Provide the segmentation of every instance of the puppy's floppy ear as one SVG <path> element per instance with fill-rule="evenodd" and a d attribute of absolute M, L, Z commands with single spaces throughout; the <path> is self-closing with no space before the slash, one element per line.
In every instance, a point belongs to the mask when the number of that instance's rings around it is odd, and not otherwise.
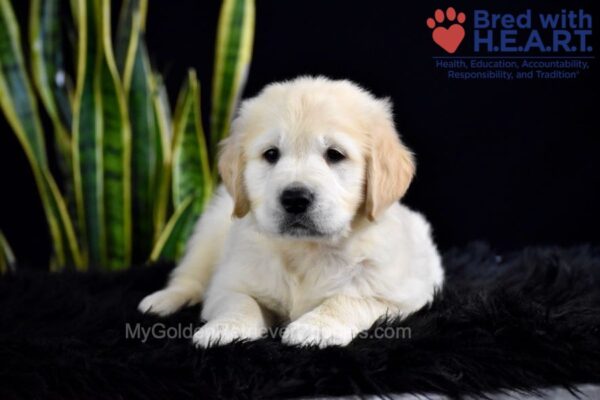
<path fill-rule="evenodd" d="M 367 160 L 366 187 L 365 210 L 367 217 L 372 221 L 385 210 L 404 195 L 409 186 L 415 171 L 415 164 L 413 155 L 410 151 L 401 141 L 395 128 L 391 114 L 389 102 L 385 100 L 380 100 L 382 108 L 374 117 L 374 122 L 371 128 L 371 137 Z"/>
<path fill-rule="evenodd" d="M 220 149 L 218 167 L 223 182 L 234 201 L 234 205 L 233 216 L 240 218 L 244 217 L 250 211 L 250 203 L 244 185 L 243 172 L 246 164 L 238 134 L 233 134 L 220 142 Z"/>

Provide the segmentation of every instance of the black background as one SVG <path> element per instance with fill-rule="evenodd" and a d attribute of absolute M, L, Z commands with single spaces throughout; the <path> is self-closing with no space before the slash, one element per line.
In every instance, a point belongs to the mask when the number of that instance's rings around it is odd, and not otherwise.
<path fill-rule="evenodd" d="M 444 54 L 433 42 L 425 21 L 439 7 L 453 6 L 470 17 L 473 9 L 482 8 L 497 12 L 521 12 L 530 6 L 536 13 L 582 8 L 598 17 L 590 1 L 539 1 L 467 2 L 308 0 L 299 1 L 257 0 L 256 31 L 253 59 L 245 97 L 254 95 L 267 83 L 306 74 L 353 79 L 377 95 L 391 97 L 395 105 L 396 123 L 406 143 L 416 152 L 418 161 L 417 176 L 405 199 L 407 204 L 425 213 L 432 223 L 436 240 L 442 249 L 476 240 L 486 240 L 499 250 L 515 249 L 526 245 L 591 243 L 600 244 L 599 217 L 600 192 L 598 62 L 593 59 L 591 69 L 575 80 L 519 81 L 449 81 L 443 71 L 435 69 L 432 57 Z M 216 24 L 220 2 L 191 0 L 150 0 L 148 26 L 148 43 L 154 66 L 165 75 L 171 98 L 175 96 L 188 67 L 197 68 L 203 86 L 203 112 L 207 115 Z M 0 156 L 1 186 L 0 227 L 5 233 L 22 263 L 45 266 L 49 251 L 47 228 L 26 158 L 4 119 L 0 115 Z M 12 1 L 22 22 L 26 16 L 27 1 Z M 593 36 L 594 57 L 598 50 L 597 34 Z M 470 52 L 468 36 L 461 51 Z"/>

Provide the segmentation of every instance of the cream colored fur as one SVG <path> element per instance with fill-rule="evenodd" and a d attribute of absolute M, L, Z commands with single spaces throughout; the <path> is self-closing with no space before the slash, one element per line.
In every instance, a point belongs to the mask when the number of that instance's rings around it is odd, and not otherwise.
<path fill-rule="evenodd" d="M 223 144 L 219 167 L 224 182 L 199 221 L 186 255 L 172 274 L 166 288 L 146 297 L 139 305 L 141 311 L 167 316 L 187 304 L 203 303 L 202 318 L 208 322 L 194 334 L 193 342 L 199 346 L 225 344 L 238 339 L 256 339 L 264 336 L 275 319 L 289 321 L 281 340 L 289 345 L 345 345 L 383 316 L 405 316 L 425 306 L 444 280 L 441 261 L 431 237 L 429 224 L 423 217 L 398 202 L 407 189 L 414 173 L 413 156 L 401 142 L 394 126 L 389 102 L 374 97 L 351 82 L 320 78 L 305 78 L 269 85 L 256 97 L 244 102 L 232 126 L 231 136 Z M 288 226 L 279 199 L 284 188 L 299 184 L 308 187 L 315 195 L 314 205 L 305 216 L 311 228 L 296 230 Z M 326 150 L 332 147 L 344 154 L 344 160 L 334 163 L 325 159 Z M 262 155 L 270 148 L 278 148 L 281 158 L 272 165 Z"/>

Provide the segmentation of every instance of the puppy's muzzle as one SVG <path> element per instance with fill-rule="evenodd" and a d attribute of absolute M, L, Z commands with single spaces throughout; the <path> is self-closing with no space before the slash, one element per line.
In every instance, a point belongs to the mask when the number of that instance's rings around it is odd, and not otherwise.
<path fill-rule="evenodd" d="M 280 203 L 287 214 L 297 215 L 305 213 L 311 206 L 314 200 L 314 195 L 308 188 L 301 186 L 293 186 L 285 189 L 280 196 Z"/>

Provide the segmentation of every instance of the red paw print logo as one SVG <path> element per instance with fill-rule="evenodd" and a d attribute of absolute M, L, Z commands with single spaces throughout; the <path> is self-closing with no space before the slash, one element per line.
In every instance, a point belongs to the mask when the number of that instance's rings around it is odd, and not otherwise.
<path fill-rule="evenodd" d="M 447 52 L 453 54 L 465 37 L 465 31 L 462 25 L 466 19 L 465 13 L 461 12 L 457 14 L 453 7 L 448 7 L 445 13 L 442 9 L 437 9 L 434 14 L 434 18 L 428 18 L 426 23 L 429 28 L 434 30 L 432 32 L 432 37 L 435 43 L 437 44 Z M 446 21 L 452 23 L 447 27 L 439 25 Z"/>

